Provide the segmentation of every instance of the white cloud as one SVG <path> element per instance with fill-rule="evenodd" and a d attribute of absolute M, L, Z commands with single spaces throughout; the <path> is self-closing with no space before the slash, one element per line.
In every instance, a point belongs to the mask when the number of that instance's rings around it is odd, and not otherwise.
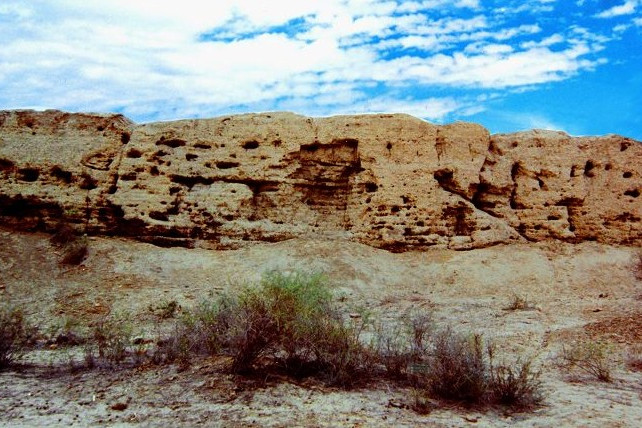
<path fill-rule="evenodd" d="M 534 114 L 524 114 L 517 118 L 523 123 L 523 129 L 533 129 L 556 130 L 562 130 L 565 128 L 559 124 L 554 122 L 550 119 L 542 115 Z"/>
<path fill-rule="evenodd" d="M 328 114 L 361 113 L 404 113 L 432 120 L 441 120 L 449 114 L 461 108 L 461 104 L 452 98 L 448 97 L 444 98 L 428 98 L 424 99 L 396 98 L 386 96 L 373 98 L 351 104 L 340 109 L 334 109 Z"/>
<path fill-rule="evenodd" d="M 637 0 L 627 0 L 624 4 L 612 7 L 597 14 L 595 16 L 599 18 L 609 18 L 619 16 L 626 15 L 634 13 L 638 2 Z"/>
<path fill-rule="evenodd" d="M 73 0 L 23 2 L 8 0 L 0 6 L 0 17 L 12 24 L 0 27 L 3 47 L 0 51 L 0 102 L 3 108 L 43 106 L 76 110 L 120 110 L 137 117 L 170 118 L 179 115 L 206 115 L 230 111 L 289 108 L 316 114 L 355 112 L 401 111 L 436 120 L 457 112 L 470 112 L 476 109 L 457 95 L 434 96 L 435 88 L 511 88 L 560 80 L 600 64 L 595 56 L 600 43 L 590 31 L 544 34 L 542 26 L 531 22 L 516 26 L 497 24 L 477 0 L 396 2 L 383 0 L 240 1 L 222 0 L 216 2 L 148 0 L 112 0 L 107 8 L 104 3 Z M 294 20 L 300 25 L 289 34 L 282 26 Z M 553 0 L 540 0 L 531 4 L 549 7 Z M 452 12 L 464 8 L 465 16 Z"/>
<path fill-rule="evenodd" d="M 509 4 L 502 7 L 498 7 L 494 9 L 494 13 L 501 16 L 504 15 L 514 16 L 517 14 L 523 13 L 538 14 L 550 12 L 554 10 L 554 6 L 552 4 L 557 0 L 525 0 L 527 1 L 511 2 Z"/>
<path fill-rule="evenodd" d="M 531 41 L 525 42 L 520 45 L 522 48 L 527 49 L 537 47 L 546 47 L 560 44 L 566 41 L 564 37 L 561 34 L 557 33 L 547 37 L 540 41 Z"/>
<path fill-rule="evenodd" d="M 621 33 L 627 30 L 630 26 L 631 25 L 624 24 L 620 24 L 613 27 L 613 32 L 616 33 Z"/>
<path fill-rule="evenodd" d="M 468 8 L 475 9 L 479 8 L 479 0 L 460 0 L 455 3 L 456 7 L 464 8 Z"/>

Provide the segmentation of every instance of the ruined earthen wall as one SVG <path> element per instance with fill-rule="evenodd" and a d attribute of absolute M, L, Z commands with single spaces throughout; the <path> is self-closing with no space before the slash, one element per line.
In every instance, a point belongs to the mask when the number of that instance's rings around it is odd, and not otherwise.
<path fill-rule="evenodd" d="M 642 143 L 619 136 L 573 138 L 560 132 L 536 131 L 492 136 L 481 126 L 464 122 L 439 127 L 406 115 L 370 115 L 309 118 L 289 113 L 253 114 L 137 125 L 120 115 L 69 114 L 57 111 L 0 111 L 0 223 L 24 229 L 54 230 L 60 221 L 73 222 L 86 233 L 134 237 L 161 245 L 177 245 L 232 249 L 258 241 L 275 241 L 304 236 L 337 236 L 396 251 L 421 250 L 433 247 L 472 249 L 503 243 L 557 239 L 572 242 L 591 240 L 615 244 L 642 245 Z"/>

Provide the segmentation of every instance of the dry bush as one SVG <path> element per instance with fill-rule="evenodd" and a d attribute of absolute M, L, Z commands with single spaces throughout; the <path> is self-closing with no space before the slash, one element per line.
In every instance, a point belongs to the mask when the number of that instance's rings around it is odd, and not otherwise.
<path fill-rule="evenodd" d="M 67 223 L 61 222 L 56 227 L 56 229 L 49 241 L 55 246 L 63 251 L 63 253 L 60 263 L 67 265 L 79 265 L 84 260 L 88 253 L 88 241 L 85 236 L 79 237 L 77 232 L 72 226 Z"/>
<path fill-rule="evenodd" d="M 540 377 L 541 372 L 532 370 L 532 360 L 528 360 L 522 361 L 518 359 L 512 366 L 504 363 L 495 365 L 493 356 L 495 348 L 488 346 L 489 362 L 489 379 L 488 390 L 491 402 L 509 406 L 512 408 L 527 409 L 540 404 L 543 399 Z"/>
<path fill-rule="evenodd" d="M 512 299 L 508 306 L 504 307 L 503 309 L 508 311 L 525 310 L 534 310 L 535 306 L 529 302 L 527 298 L 521 296 L 516 294 L 514 294 Z"/>
<path fill-rule="evenodd" d="M 451 330 L 445 330 L 434 337 L 434 348 L 429 358 L 427 370 L 422 380 L 430 392 L 440 398 L 467 403 L 482 403 L 486 393 L 488 380 L 488 368 L 485 358 L 482 339 L 480 335 L 463 336 L 455 333 Z"/>
<path fill-rule="evenodd" d="M 81 264 L 86 257 L 88 253 L 88 243 L 86 237 L 82 237 L 68 244 L 64 248 L 64 253 L 60 263 L 67 265 L 77 265 Z"/>
<path fill-rule="evenodd" d="M 411 312 L 395 322 L 388 325 L 378 325 L 375 331 L 374 347 L 378 360 L 385 368 L 389 378 L 397 380 L 407 380 L 411 378 L 414 368 L 422 364 L 429 346 L 434 327 L 430 313 Z"/>
<path fill-rule="evenodd" d="M 32 337 L 33 329 L 26 322 L 21 310 L 3 305 L 0 309 L 0 369 L 7 367 L 21 358 L 25 351 L 31 335 Z"/>
<path fill-rule="evenodd" d="M 612 348 L 608 345 L 604 343 L 594 342 L 578 342 L 569 347 L 564 346 L 559 357 L 559 366 L 564 370 L 584 373 L 604 382 L 610 382 L 612 379 L 611 372 L 613 368 Z"/>
<path fill-rule="evenodd" d="M 186 325 L 178 323 L 174 327 L 172 332 L 166 337 L 157 341 L 156 346 L 150 360 L 156 364 L 169 363 L 175 362 L 182 366 L 187 366 L 196 353 L 193 348 L 195 343 L 197 343 L 191 335 L 192 330 Z"/>
<path fill-rule="evenodd" d="M 132 340 L 132 325 L 122 317 L 109 317 L 101 320 L 93 326 L 90 335 L 85 346 L 85 358 L 86 364 L 90 367 L 98 365 L 114 366 L 125 362 L 126 358 L 133 355 Z"/>
<path fill-rule="evenodd" d="M 491 343 L 485 347 L 481 336 L 476 334 L 470 335 L 462 335 L 447 329 L 435 335 L 432 350 L 428 352 L 425 362 L 417 367 L 417 383 L 419 390 L 423 390 L 426 397 L 419 401 L 415 398 L 415 403 L 430 402 L 427 397 L 435 397 L 467 405 L 494 404 L 506 406 L 512 409 L 525 409 L 538 405 L 543 398 L 539 373 L 533 370 L 531 359 L 524 362 L 518 361 L 514 364 L 494 364 L 495 348 Z M 419 405 L 418 411 L 424 411 L 423 406 Z"/>
<path fill-rule="evenodd" d="M 170 334 L 157 341 L 157 347 L 152 357 L 154 362 L 158 363 L 177 362 L 182 365 L 187 365 L 195 355 L 213 355 L 221 352 L 227 331 L 231 324 L 237 302 L 231 296 L 225 295 L 213 301 L 203 301 L 192 310 L 184 310 L 179 318 L 175 323 Z"/>

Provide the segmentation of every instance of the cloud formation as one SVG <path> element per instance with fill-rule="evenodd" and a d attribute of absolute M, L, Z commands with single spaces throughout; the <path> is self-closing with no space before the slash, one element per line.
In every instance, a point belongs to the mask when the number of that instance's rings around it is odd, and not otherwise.
<path fill-rule="evenodd" d="M 623 4 L 614 6 L 595 15 L 600 18 L 610 18 L 625 15 L 629 15 L 634 13 L 639 2 L 636 0 L 628 0 Z"/>
<path fill-rule="evenodd" d="M 108 3 L 79 0 L 31 1 L 5 0 L 0 7 L 0 35 L 4 41 L 0 56 L 0 102 L 3 108 L 33 107 L 99 111 L 119 111 L 139 121 L 222 114 L 233 112 L 287 109 L 311 115 L 362 112 L 401 111 L 435 121 L 464 116 L 484 109 L 483 99 L 494 99 L 500 91 L 527 89 L 590 72 L 608 61 L 600 54 L 609 40 L 579 25 L 559 26 L 554 19 L 556 0 L 509 1 L 447 0 L 394 1 L 390 0 L 314 0 L 302 2 L 245 0 L 195 1 L 112 0 Z M 630 1 L 597 14 L 603 18 L 633 13 L 638 2 Z"/>

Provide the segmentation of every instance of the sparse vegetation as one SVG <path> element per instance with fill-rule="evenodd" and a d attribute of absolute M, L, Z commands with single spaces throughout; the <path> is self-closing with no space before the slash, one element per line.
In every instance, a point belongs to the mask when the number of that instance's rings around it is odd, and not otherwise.
<path fill-rule="evenodd" d="M 427 370 L 422 375 L 420 379 L 426 386 L 429 392 L 440 398 L 467 403 L 478 403 L 482 401 L 486 392 L 488 377 L 488 367 L 485 360 L 482 338 L 478 335 L 464 336 L 456 334 L 450 330 L 446 330 L 436 335 L 434 339 L 434 348 L 428 360 Z"/>
<path fill-rule="evenodd" d="M 502 309 L 509 311 L 513 311 L 522 310 L 520 311 L 529 310 L 534 310 L 535 306 L 530 302 L 529 303 L 528 299 L 517 294 L 514 294 L 511 301 L 508 306 L 507 306 Z"/>
<path fill-rule="evenodd" d="M 584 373 L 604 382 L 611 382 L 612 378 L 611 374 L 613 366 L 612 349 L 608 344 L 597 342 L 578 342 L 569 347 L 564 347 L 560 356 L 560 367 L 567 370 Z"/>
<path fill-rule="evenodd" d="M 122 317 L 109 317 L 100 321 L 92 328 L 91 335 L 85 346 L 85 361 L 88 367 L 92 367 L 96 365 L 116 365 L 123 362 L 132 352 L 132 325 Z"/>
<path fill-rule="evenodd" d="M 347 386 L 366 379 L 374 364 L 370 349 L 360 341 L 366 322 L 362 319 L 345 322 L 332 303 L 332 296 L 322 276 L 316 275 L 270 273 L 256 286 L 246 286 L 236 295 L 223 295 L 213 302 L 203 303 L 192 312 L 185 315 L 175 328 L 174 334 L 163 342 L 158 360 L 187 359 L 190 353 L 222 353 L 232 357 L 231 372 L 244 373 L 259 369 L 277 368 L 293 376 L 317 375 L 332 383 Z"/>
<path fill-rule="evenodd" d="M 489 372 L 490 377 L 489 382 L 489 392 L 492 402 L 520 409 L 529 408 L 539 404 L 543 399 L 543 395 L 541 387 L 540 375 L 540 371 L 534 371 L 532 367 L 532 360 L 516 361 L 513 365 L 501 364 L 495 365 L 491 354 Z"/>
<path fill-rule="evenodd" d="M 323 276 L 298 273 L 287 274 L 275 272 L 267 275 L 258 284 L 244 286 L 236 293 L 225 293 L 192 309 L 179 310 L 176 301 L 164 301 L 148 308 L 160 321 L 176 317 L 170 331 L 157 341 L 141 338 L 133 340 L 132 325 L 125 316 L 109 316 L 89 328 L 89 332 L 83 337 L 76 333 L 78 327 L 74 319 L 64 320 L 54 330 L 55 344 L 73 345 L 84 344 L 86 368 L 148 363 L 188 365 L 198 355 L 226 356 L 229 361 L 228 370 L 235 374 L 277 374 L 295 377 L 315 377 L 331 385 L 351 387 L 381 380 L 413 387 L 413 399 L 404 405 L 420 412 L 428 412 L 443 400 L 470 405 L 496 404 L 522 409 L 538 404 L 542 399 L 539 373 L 533 371 L 531 361 L 495 365 L 492 345 L 485 346 L 481 335 L 463 335 L 447 329 L 436 333 L 430 313 L 413 312 L 386 323 L 374 323 L 367 311 L 354 311 L 346 318 L 335 304 L 331 291 Z M 20 337 L 24 319 L 18 311 L 2 317 L 13 321 L 3 323 L 3 328 L 11 332 L 10 338 Z M 18 355 L 12 348 L 6 362 Z M 79 369 L 70 356 L 70 364 L 74 370 Z"/>
<path fill-rule="evenodd" d="M 497 404 L 519 409 L 529 408 L 538 405 L 543 399 L 538 373 L 533 370 L 531 361 L 522 362 L 518 360 L 514 365 L 502 364 L 495 364 L 495 347 L 489 343 L 485 348 L 482 337 L 476 334 L 465 336 L 447 329 L 435 335 L 432 351 L 428 353 L 425 364 L 419 367 L 416 380 L 425 395 L 462 403 L 466 405 Z M 425 410 L 421 403 L 428 402 L 427 397 L 415 400 L 419 412 Z"/>
<path fill-rule="evenodd" d="M 150 304 L 148 308 L 151 313 L 155 315 L 160 319 L 167 319 L 174 318 L 179 310 L 181 309 L 180 305 L 178 304 L 176 300 L 162 300 L 158 305 L 154 305 Z"/>

